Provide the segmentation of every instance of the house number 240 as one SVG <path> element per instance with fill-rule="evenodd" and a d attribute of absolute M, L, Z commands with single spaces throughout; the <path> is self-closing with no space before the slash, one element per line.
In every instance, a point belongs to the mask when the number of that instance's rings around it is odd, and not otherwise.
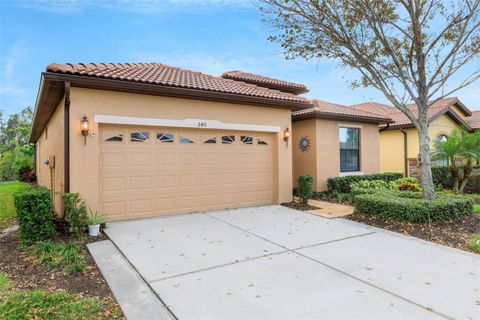
<path fill-rule="evenodd" d="M 207 126 L 207 123 L 205 122 L 198 122 L 197 127 L 204 128 L 208 127 Z"/>

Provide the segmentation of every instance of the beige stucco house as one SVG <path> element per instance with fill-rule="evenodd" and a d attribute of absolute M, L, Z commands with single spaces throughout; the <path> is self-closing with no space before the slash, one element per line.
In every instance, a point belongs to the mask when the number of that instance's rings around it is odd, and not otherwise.
<path fill-rule="evenodd" d="M 379 125 L 388 123 L 392 121 L 389 117 L 354 109 L 344 106 L 319 100 L 313 100 L 314 107 L 307 109 L 294 111 L 292 115 L 293 147 L 293 176 L 294 182 L 302 175 L 308 174 L 312 176 L 314 181 L 313 186 L 314 191 L 327 191 L 327 179 L 331 177 L 350 175 L 358 175 L 378 173 L 380 168 L 379 157 Z"/>
<path fill-rule="evenodd" d="M 99 210 L 110 220 L 128 219 L 158 215 L 287 202 L 292 201 L 292 144 L 285 138 L 291 130 L 291 111 L 311 107 L 311 102 L 295 94 L 248 83 L 157 64 L 50 64 L 42 75 L 30 140 L 36 147 L 36 168 L 39 184 L 52 188 L 54 195 L 56 212 L 62 214 L 61 192 L 79 192 L 93 210 Z M 88 120 L 88 130 L 82 135 L 82 120 Z"/>
<path fill-rule="evenodd" d="M 391 121 L 388 117 L 315 100 L 311 101 L 299 95 L 308 91 L 304 85 L 239 71 L 229 71 L 218 77 L 155 63 L 141 64 L 101 64 L 50 64 L 42 74 L 30 139 L 36 145 L 36 170 L 39 184 L 52 189 L 57 214 L 61 215 L 63 210 L 61 196 L 62 192 L 79 192 L 92 209 L 103 213 L 109 221 L 246 206 L 291 202 L 297 176 L 310 173 L 315 179 L 314 190 L 325 190 L 327 177 L 379 172 L 379 125 Z"/>

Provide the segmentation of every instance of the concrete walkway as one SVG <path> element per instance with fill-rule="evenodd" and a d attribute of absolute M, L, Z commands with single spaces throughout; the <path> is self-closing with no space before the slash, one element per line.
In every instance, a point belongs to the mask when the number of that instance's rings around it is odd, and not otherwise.
<path fill-rule="evenodd" d="M 407 237 L 341 219 L 327 219 L 280 206 L 256 207 L 110 223 L 105 232 L 139 275 L 138 281 L 143 282 L 168 309 L 173 317 L 180 319 L 480 319 L 480 256 Z M 117 297 L 122 286 L 112 286 L 107 263 L 98 263 Z"/>

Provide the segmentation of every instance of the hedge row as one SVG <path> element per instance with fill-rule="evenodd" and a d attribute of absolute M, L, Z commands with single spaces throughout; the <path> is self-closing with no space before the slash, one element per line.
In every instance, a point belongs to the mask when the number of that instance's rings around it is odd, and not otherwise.
<path fill-rule="evenodd" d="M 432 176 L 434 185 L 440 185 L 442 188 L 447 189 L 453 189 L 454 183 L 454 182 L 451 176 L 449 167 L 443 166 L 445 167 L 432 167 Z"/>
<path fill-rule="evenodd" d="M 17 217 L 21 233 L 22 241 L 28 245 L 37 241 L 46 239 L 52 236 L 55 232 L 55 228 L 53 222 L 54 218 L 51 193 L 46 187 L 34 187 L 28 189 L 19 191 L 14 194 L 14 202 L 17 213 Z"/>
<path fill-rule="evenodd" d="M 387 190 L 355 189 L 357 194 L 354 198 L 355 210 L 366 215 L 373 215 L 388 219 L 413 222 L 425 222 L 429 220 L 429 216 L 432 221 L 439 220 L 448 220 L 455 219 L 459 217 L 473 214 L 473 199 L 468 196 L 437 193 L 436 199 L 430 201 L 422 199 L 422 194 L 418 192 Z"/>
<path fill-rule="evenodd" d="M 330 178 L 327 181 L 328 191 L 333 194 L 344 193 L 351 193 L 351 183 L 358 182 L 362 180 L 382 180 L 386 182 L 394 181 L 403 177 L 403 173 L 395 173 L 385 172 L 387 173 L 382 173 L 367 175 L 358 175 L 346 176 Z"/>

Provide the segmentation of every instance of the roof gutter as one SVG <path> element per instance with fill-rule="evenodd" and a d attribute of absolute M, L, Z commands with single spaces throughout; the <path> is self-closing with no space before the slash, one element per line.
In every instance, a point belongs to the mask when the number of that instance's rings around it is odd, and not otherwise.
<path fill-rule="evenodd" d="M 408 157 L 407 159 L 408 146 L 407 131 L 402 128 L 401 127 L 400 131 L 403 135 L 404 153 L 404 176 L 407 177 L 408 175 Z"/>
<path fill-rule="evenodd" d="M 387 123 L 385 127 L 379 129 L 379 132 L 381 132 L 388 129 L 390 127 L 390 123 Z"/>

